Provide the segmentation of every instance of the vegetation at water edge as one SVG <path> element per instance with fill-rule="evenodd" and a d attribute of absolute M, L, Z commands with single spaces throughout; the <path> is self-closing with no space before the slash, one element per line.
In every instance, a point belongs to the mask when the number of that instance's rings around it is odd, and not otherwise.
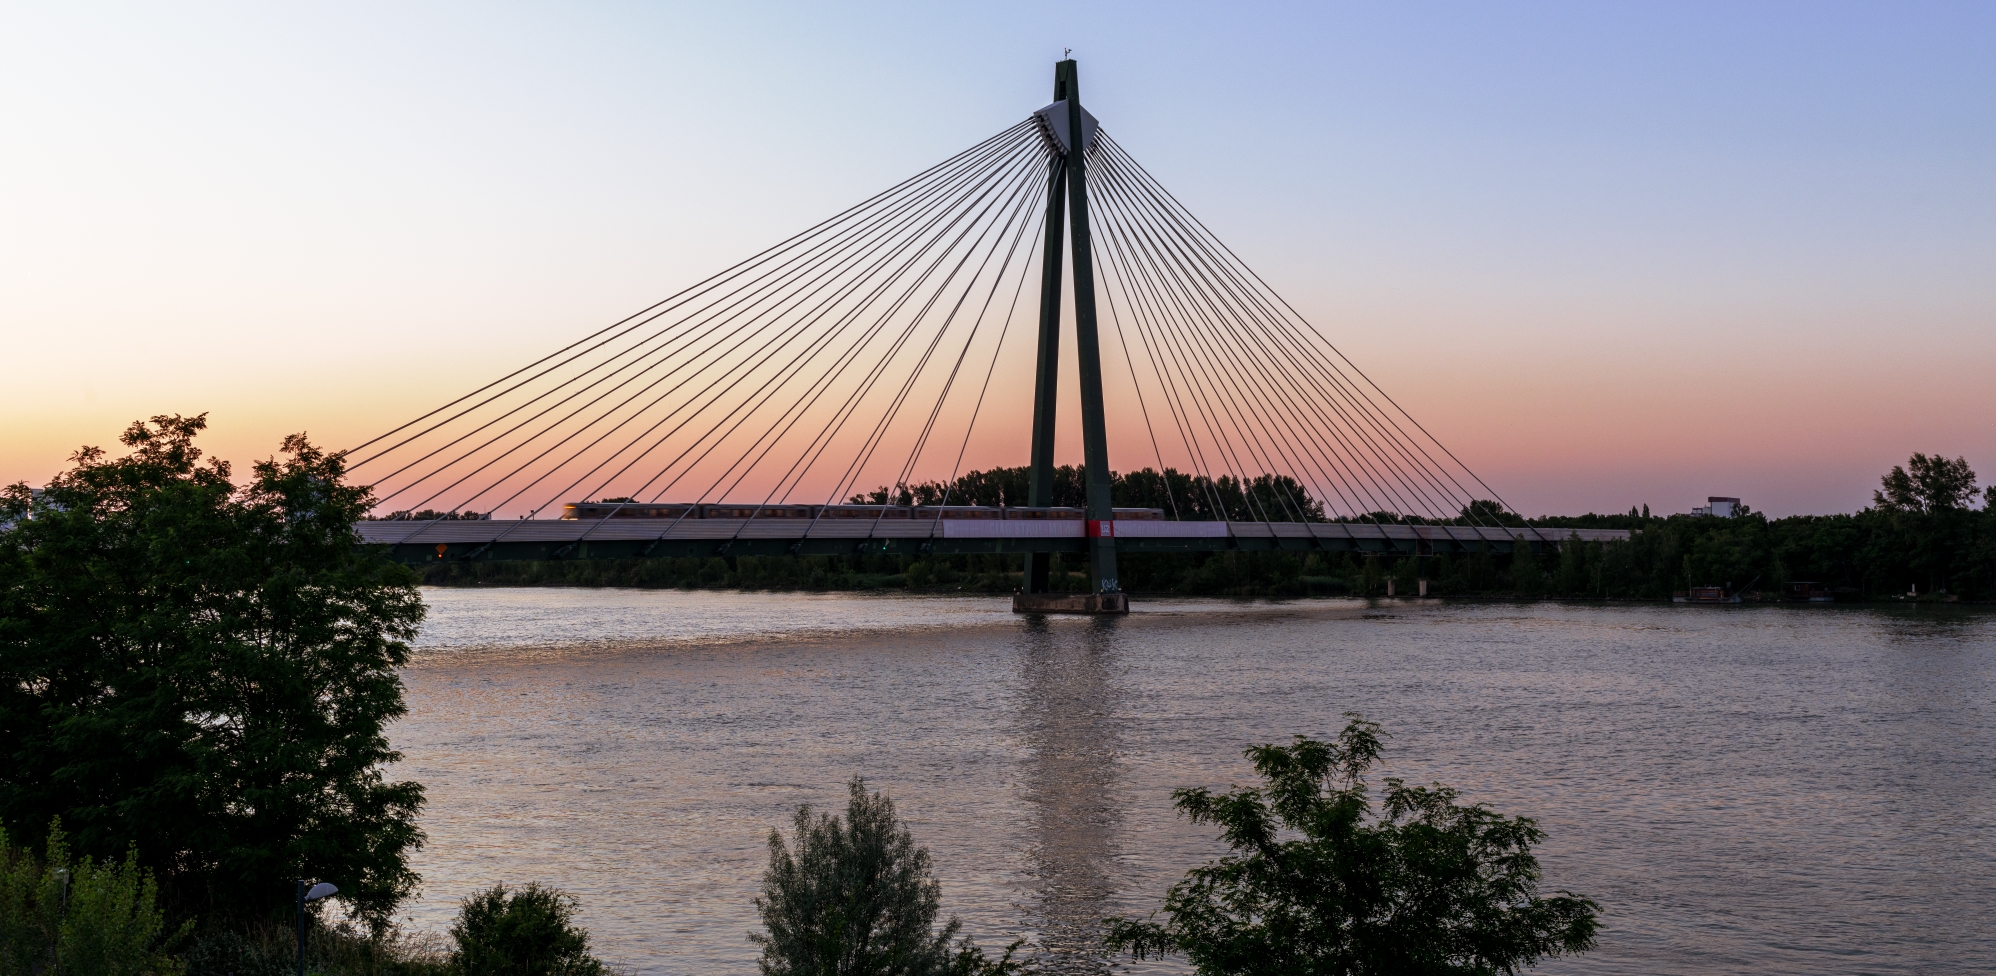
<path fill-rule="evenodd" d="M 1694 586 L 1720 585 L 1779 597 L 1789 581 L 1817 581 L 1843 600 L 1897 598 L 1912 591 L 1931 599 L 1996 600 L 1996 485 L 1977 494 L 1975 475 L 1964 460 L 1917 454 L 1885 475 L 1873 505 L 1855 514 L 1774 518 L 1744 508 L 1737 517 L 1651 516 L 1646 506 L 1618 514 L 1526 519 L 1493 502 L 1477 502 L 1448 524 L 1547 529 L 1631 529 L 1631 541 L 1538 546 L 1521 558 L 1501 553 L 1211 552 L 1118 555 L 1123 589 L 1138 593 L 1222 596 L 1371 596 L 1414 593 L 1424 578 L 1432 595 L 1662 600 Z M 440 586 L 611 586 L 772 590 L 1010 593 L 1021 586 L 1020 557 L 1009 555 L 864 555 L 840 556 L 752 556 L 597 560 L 444 562 L 421 568 L 423 583 Z M 1252 515 L 1257 491 L 1273 499 L 1299 499 L 1307 518 L 1322 518 L 1322 507 L 1294 482 L 1263 478 L 1246 490 L 1228 481 L 1213 494 Z M 1008 503 L 1022 490 L 1025 468 L 968 474 L 951 498 L 982 504 Z M 1159 507 L 1182 474 L 1143 471 L 1116 478 L 1116 504 Z M 1051 578 L 1056 591 L 1086 588 L 1085 557 L 1054 555 Z M 1080 504 L 1081 471 L 1062 467 L 1057 484 L 1056 504 Z M 940 500 L 941 488 L 928 484 L 892 496 L 883 488 L 867 499 Z M 1368 520 L 1401 523 L 1433 522 L 1376 512 Z"/>

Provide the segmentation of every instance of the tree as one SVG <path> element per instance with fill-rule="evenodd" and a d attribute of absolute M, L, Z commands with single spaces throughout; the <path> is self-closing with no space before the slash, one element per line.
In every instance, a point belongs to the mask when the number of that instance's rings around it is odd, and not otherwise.
<path fill-rule="evenodd" d="M 953 943 L 962 924 L 954 916 L 938 930 L 933 926 L 940 913 L 940 884 L 934 879 L 929 852 L 916 844 L 886 795 L 866 791 L 863 779 L 852 779 L 845 818 L 816 814 L 807 803 L 796 812 L 792 845 L 773 829 L 769 837 L 770 863 L 762 882 L 762 893 L 754 902 L 768 933 L 749 936 L 764 951 L 758 965 L 764 976 L 999 976 L 1020 971 L 1011 958 L 1016 944 L 993 962 L 967 938 Z"/>
<path fill-rule="evenodd" d="M 1598 905 L 1567 891 L 1548 898 L 1538 895 L 1539 866 L 1530 849 L 1544 837 L 1531 819 L 1502 817 L 1480 804 L 1463 806 L 1456 791 L 1443 786 L 1413 787 L 1388 777 L 1381 812 L 1375 816 L 1365 776 L 1382 752 L 1379 726 L 1351 713 L 1336 743 L 1297 737 L 1292 746 L 1260 745 L 1246 751 L 1265 785 L 1217 795 L 1203 788 L 1175 791 L 1175 805 L 1194 822 L 1216 824 L 1234 853 L 1192 871 L 1166 896 L 1163 921 L 1109 918 L 1108 944 L 1140 959 L 1183 953 L 1201 974 L 1508 974 L 1544 958 L 1583 952 L 1595 946 Z"/>
<path fill-rule="evenodd" d="M 1592 577 L 1595 560 L 1590 558 L 1598 552 L 1598 544 L 1584 543 L 1575 532 L 1569 532 L 1568 538 L 1561 543 L 1559 552 L 1557 590 L 1565 596 L 1595 595 Z"/>
<path fill-rule="evenodd" d="M 133 424 L 120 439 L 133 451 L 117 460 L 88 447 L 39 496 L 18 483 L 1 493 L 0 566 L 0 819 L 41 825 L 60 815 L 84 856 L 114 857 L 135 843 L 171 910 L 226 924 L 287 916 L 298 877 L 334 881 L 351 911 L 379 926 L 417 882 L 406 857 L 422 840 L 414 818 L 423 798 L 419 784 L 385 782 L 383 769 L 400 757 L 385 741 L 385 725 L 405 711 L 398 672 L 424 611 L 409 570 L 358 546 L 354 526 L 372 502 L 369 489 L 343 484 L 344 462 L 295 435 L 283 441 L 284 458 L 257 462 L 247 485 L 235 486 L 227 463 L 203 458 L 193 441 L 206 417 L 161 416 Z"/>
<path fill-rule="evenodd" d="M 501 884 L 464 900 L 450 933 L 456 945 L 452 968 L 468 976 L 602 976 L 606 967 L 589 952 L 587 932 L 572 922 L 578 902 L 562 891 L 532 883 L 513 891 Z"/>
<path fill-rule="evenodd" d="M 1478 498 L 1463 507 L 1457 520 L 1458 524 L 1481 526 L 1507 526 L 1516 527 L 1526 525 L 1523 517 L 1507 509 L 1498 501 Z"/>
<path fill-rule="evenodd" d="M 1906 467 L 1895 466 L 1881 478 L 1881 490 L 1874 492 L 1874 506 L 1882 510 L 1897 512 L 1931 513 L 1968 508 L 1976 495 L 1976 476 L 1964 458 L 1948 459 L 1938 454 L 1931 456 L 1916 452 L 1911 457 Z"/>
<path fill-rule="evenodd" d="M 1512 586 L 1514 591 L 1521 594 L 1530 595 L 1544 593 L 1544 574 L 1541 570 L 1538 557 L 1532 550 L 1532 544 L 1526 536 L 1521 534 L 1513 541 Z"/>

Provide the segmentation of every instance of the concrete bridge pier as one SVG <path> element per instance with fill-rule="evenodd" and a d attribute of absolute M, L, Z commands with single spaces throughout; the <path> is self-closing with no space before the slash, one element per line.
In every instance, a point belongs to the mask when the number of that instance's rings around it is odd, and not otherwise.
<path fill-rule="evenodd" d="M 1128 596 L 1125 592 L 1057 593 L 1030 593 L 1021 591 L 1014 594 L 1013 611 L 1017 613 L 1123 614 L 1128 614 Z"/>

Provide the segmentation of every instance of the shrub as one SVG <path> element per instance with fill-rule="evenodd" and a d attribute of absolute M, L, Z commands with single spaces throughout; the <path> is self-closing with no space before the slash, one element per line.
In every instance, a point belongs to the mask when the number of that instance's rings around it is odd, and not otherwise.
<path fill-rule="evenodd" d="M 308 930 L 306 960 L 307 972 L 319 976 L 453 976 L 447 953 L 440 949 L 438 936 L 427 934 L 411 936 L 397 930 L 363 931 L 347 924 L 333 925 L 314 924 Z M 184 955 L 187 976 L 290 976 L 295 972 L 296 934 L 292 924 L 270 922 L 239 928 L 217 928 L 198 932 Z"/>
<path fill-rule="evenodd" d="M 1412 787 L 1389 777 L 1382 812 L 1375 816 L 1364 776 L 1381 754 L 1379 727 L 1351 714 L 1337 743 L 1298 737 L 1292 746 L 1260 745 L 1246 751 L 1265 785 L 1216 795 L 1202 788 L 1174 793 L 1176 807 L 1194 822 L 1217 824 L 1234 854 L 1193 870 L 1166 896 L 1163 921 L 1109 918 L 1108 944 L 1139 959 L 1183 953 L 1201 974 L 1508 974 L 1546 957 L 1580 953 L 1595 946 L 1598 905 L 1567 891 L 1549 898 L 1538 895 L 1539 866 L 1530 849 L 1545 836 L 1529 818 L 1505 818 L 1480 805 L 1459 805 L 1457 792 L 1444 786 Z"/>
<path fill-rule="evenodd" d="M 968 939 L 955 940 L 962 923 L 954 916 L 938 930 L 934 925 L 940 913 L 940 884 L 934 879 L 929 852 L 916 844 L 886 795 L 868 792 L 861 778 L 851 780 L 845 818 L 815 814 L 809 804 L 800 807 L 794 818 L 794 848 L 774 829 L 769 836 L 770 864 L 755 904 L 768 933 L 749 937 L 764 950 L 758 965 L 764 976 L 994 976 L 1019 972 L 1012 958 L 1017 942 L 993 961 Z"/>
<path fill-rule="evenodd" d="M 0 830 L 0 976 L 76 974 L 83 976 L 166 976 L 180 972 L 179 962 L 165 951 L 186 934 L 187 926 L 167 937 L 163 914 L 157 906 L 157 886 L 150 872 L 140 868 L 136 851 L 129 851 L 122 862 L 72 859 L 59 822 L 49 827 L 45 856 L 38 859 L 27 848 L 16 848 L 4 830 Z"/>
<path fill-rule="evenodd" d="M 599 976 L 607 971 L 602 963 L 589 953 L 587 932 L 573 924 L 576 899 L 557 889 L 531 883 L 511 891 L 503 883 L 464 900 L 450 934 L 457 945 L 452 960 L 454 970 L 469 976 Z"/>

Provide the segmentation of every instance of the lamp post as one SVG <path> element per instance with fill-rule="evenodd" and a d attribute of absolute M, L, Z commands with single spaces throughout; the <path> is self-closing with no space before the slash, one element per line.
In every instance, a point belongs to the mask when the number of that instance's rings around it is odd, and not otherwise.
<path fill-rule="evenodd" d="M 66 868 L 59 868 L 54 871 L 54 877 L 59 880 L 60 887 L 58 917 L 58 928 L 67 913 L 67 895 L 72 873 Z M 49 948 L 52 958 L 56 952 L 58 942 L 52 942 Z M 53 937 L 59 941 L 59 928 Z"/>
<path fill-rule="evenodd" d="M 296 970 L 297 976 L 305 976 L 305 941 L 306 933 L 305 910 L 306 904 L 337 893 L 338 889 L 332 884 L 322 882 L 311 886 L 308 891 L 306 880 L 300 879 L 297 883 L 297 907 L 296 916 L 297 938 Z"/>

